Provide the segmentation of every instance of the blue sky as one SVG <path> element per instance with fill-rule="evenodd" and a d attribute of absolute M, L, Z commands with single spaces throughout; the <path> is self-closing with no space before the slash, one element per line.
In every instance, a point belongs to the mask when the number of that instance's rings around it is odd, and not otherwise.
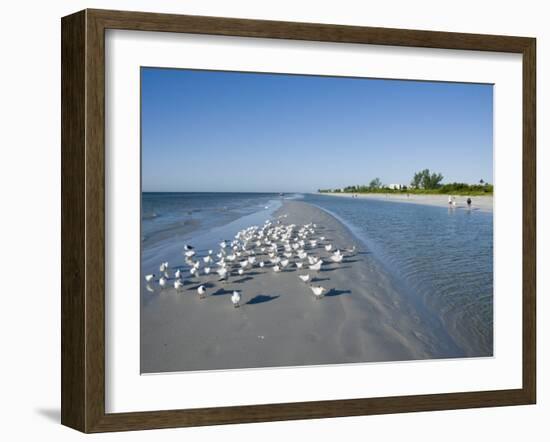
<path fill-rule="evenodd" d="M 474 183 L 482 179 L 492 183 L 493 165 L 493 89 L 491 85 L 287 75 L 149 68 L 142 68 L 142 191 L 230 191 L 305 192 L 365 183 L 378 176 L 385 184 L 395 183 L 408 184 L 416 171 L 426 168 L 444 174 L 444 182 L 456 181 Z"/>

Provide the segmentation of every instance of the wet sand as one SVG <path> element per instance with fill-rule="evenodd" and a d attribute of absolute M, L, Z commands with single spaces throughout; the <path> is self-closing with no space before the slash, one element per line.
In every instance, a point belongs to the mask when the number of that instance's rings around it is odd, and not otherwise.
<path fill-rule="evenodd" d="M 298 201 L 286 201 L 274 216 L 282 216 L 285 224 L 317 223 L 316 236 L 326 236 L 311 253 L 321 257 L 327 263 L 319 272 L 298 270 L 292 265 L 284 271 L 275 274 L 271 264 L 246 270 L 242 276 L 231 276 L 227 282 L 219 282 L 217 274 L 203 275 L 196 279 L 186 275 L 184 288 L 179 291 L 171 288 L 142 293 L 141 324 L 141 373 L 329 364 L 413 360 L 464 356 L 451 339 L 442 324 L 412 298 L 381 267 L 374 256 L 335 218 L 317 207 Z M 339 263 L 328 263 L 329 253 L 323 247 L 327 242 L 342 250 L 356 245 L 356 251 Z M 308 273 L 313 277 L 313 284 L 325 287 L 328 291 L 322 299 L 316 299 L 311 290 L 297 275 Z M 235 309 L 230 301 L 232 290 L 240 290 L 242 297 L 241 306 Z M 207 297 L 201 300 L 196 289 L 201 283 L 207 287 Z M 163 260 L 159 252 L 158 263 Z"/>

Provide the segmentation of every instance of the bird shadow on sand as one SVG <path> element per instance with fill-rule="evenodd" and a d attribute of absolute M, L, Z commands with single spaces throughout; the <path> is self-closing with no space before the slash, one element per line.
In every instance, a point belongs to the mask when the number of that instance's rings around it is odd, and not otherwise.
<path fill-rule="evenodd" d="M 210 296 L 218 296 L 232 294 L 232 291 L 230 290 L 228 290 L 221 288 L 211 294 Z"/>
<path fill-rule="evenodd" d="M 334 288 L 330 290 L 323 296 L 330 297 L 338 296 L 346 294 L 351 294 L 351 290 L 342 290 L 334 289 Z"/>
<path fill-rule="evenodd" d="M 344 259 L 343 262 L 347 264 L 349 263 L 353 263 L 362 261 L 362 259 Z"/>
<path fill-rule="evenodd" d="M 253 280 L 254 278 L 250 276 L 247 276 L 242 278 L 234 280 L 233 283 L 235 283 L 240 284 L 250 280 Z"/>
<path fill-rule="evenodd" d="M 326 277 L 328 278 L 325 278 L 315 277 L 311 279 L 311 282 L 320 282 L 330 280 L 330 278 Z"/>
<path fill-rule="evenodd" d="M 351 268 L 351 266 L 339 266 L 341 267 L 325 268 L 320 269 L 320 272 L 329 272 L 342 269 Z"/>
<path fill-rule="evenodd" d="M 268 302 L 276 299 L 280 297 L 280 295 L 273 296 L 271 295 L 257 295 L 245 303 L 248 305 L 253 305 Z"/>

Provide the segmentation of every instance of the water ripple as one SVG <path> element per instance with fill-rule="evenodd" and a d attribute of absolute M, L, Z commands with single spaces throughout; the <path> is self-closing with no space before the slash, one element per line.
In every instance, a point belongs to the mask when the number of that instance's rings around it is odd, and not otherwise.
<path fill-rule="evenodd" d="M 363 239 L 387 269 L 404 283 L 414 296 L 419 297 L 443 322 L 456 342 L 468 356 L 492 356 L 493 345 L 493 213 L 450 210 L 446 208 L 364 199 L 356 199 L 307 194 L 305 201 L 315 204 L 332 212 L 348 223 L 354 232 Z"/>

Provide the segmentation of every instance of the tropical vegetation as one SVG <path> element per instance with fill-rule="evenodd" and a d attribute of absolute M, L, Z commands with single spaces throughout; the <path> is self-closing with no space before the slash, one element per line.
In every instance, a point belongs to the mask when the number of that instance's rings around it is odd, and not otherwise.
<path fill-rule="evenodd" d="M 467 195 L 492 195 L 494 190 L 493 185 L 488 183 L 481 178 L 477 184 L 471 184 L 460 182 L 443 183 L 444 178 L 441 173 L 430 172 L 429 168 L 414 173 L 412 180 L 408 185 L 393 185 L 383 184 L 379 177 L 373 178 L 368 185 L 352 185 L 341 188 L 333 189 L 319 189 L 318 192 L 323 193 L 381 193 L 414 194 L 444 194 Z"/>

